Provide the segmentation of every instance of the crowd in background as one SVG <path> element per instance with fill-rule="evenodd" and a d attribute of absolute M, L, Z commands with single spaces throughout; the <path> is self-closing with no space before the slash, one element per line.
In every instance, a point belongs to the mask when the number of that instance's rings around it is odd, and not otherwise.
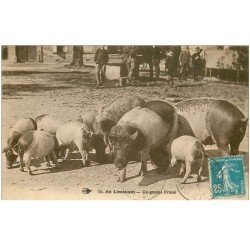
<path fill-rule="evenodd" d="M 122 61 L 120 67 L 120 79 L 126 79 L 126 85 L 133 85 L 133 83 L 139 79 L 140 66 L 142 70 L 148 66 L 150 75 L 150 80 L 158 81 L 160 77 L 160 64 L 163 59 L 165 61 L 165 65 L 164 74 L 165 74 L 167 83 L 171 86 L 174 86 L 174 77 L 178 76 L 180 80 L 187 80 L 187 76 L 192 73 L 194 81 L 198 81 L 198 77 L 201 73 L 204 66 L 204 62 L 201 58 L 201 54 L 202 50 L 198 46 L 195 50 L 195 53 L 191 54 L 188 46 L 183 46 L 181 51 L 179 53 L 172 48 L 165 50 L 160 46 L 124 46 L 124 53 L 122 57 Z M 102 88 L 105 80 L 106 65 L 107 65 L 109 61 L 109 57 L 107 49 L 107 46 L 103 46 L 97 49 L 94 56 L 94 60 L 96 64 L 96 74 L 97 88 Z"/>

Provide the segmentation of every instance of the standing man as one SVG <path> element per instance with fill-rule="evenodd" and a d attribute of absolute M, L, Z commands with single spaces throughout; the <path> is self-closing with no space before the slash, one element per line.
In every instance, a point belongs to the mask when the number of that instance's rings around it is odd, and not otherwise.
<path fill-rule="evenodd" d="M 174 55 L 172 50 L 168 50 L 170 51 L 166 54 L 165 66 L 165 70 L 167 77 L 167 82 L 172 88 L 174 85 L 174 77 L 173 79 L 175 72 L 175 64 Z"/>
<path fill-rule="evenodd" d="M 95 53 L 94 58 L 94 60 L 96 64 L 96 72 L 97 88 L 103 87 L 103 86 L 105 79 L 106 66 L 109 60 L 108 52 L 107 51 L 106 46 L 102 46 L 102 48 L 98 48 Z"/>
<path fill-rule="evenodd" d="M 179 77 L 180 81 L 182 79 L 187 80 L 187 75 L 189 68 L 190 60 L 191 56 L 189 51 L 189 47 L 188 46 L 184 46 L 179 56 L 180 71 L 180 75 Z"/>
<path fill-rule="evenodd" d="M 116 86 L 122 86 L 126 84 L 122 82 L 125 77 L 127 81 L 127 79 L 129 70 L 128 60 L 129 58 L 129 54 L 127 50 L 125 49 L 124 48 L 124 53 L 122 57 L 122 61 L 120 65 L 120 72 L 119 85 Z"/>
<path fill-rule="evenodd" d="M 202 65 L 201 57 L 200 54 L 202 51 L 203 50 L 198 47 L 196 47 L 195 52 L 192 56 L 193 73 L 194 81 L 198 81 L 198 76 L 200 72 Z"/>
<path fill-rule="evenodd" d="M 135 73 L 136 75 L 135 69 L 136 71 L 136 55 L 134 50 L 132 49 L 130 52 L 129 57 L 127 59 L 127 63 L 126 61 L 128 71 L 127 82 L 128 85 L 134 82 L 135 78 Z"/>
<path fill-rule="evenodd" d="M 160 72 L 160 60 L 162 59 L 162 55 L 160 46 L 153 46 L 152 61 L 153 67 L 154 65 L 155 73 L 155 80 L 159 80 Z"/>

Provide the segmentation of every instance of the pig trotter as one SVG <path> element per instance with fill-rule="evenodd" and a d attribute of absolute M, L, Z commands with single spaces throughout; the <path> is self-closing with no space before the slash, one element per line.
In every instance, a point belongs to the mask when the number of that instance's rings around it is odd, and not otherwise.
<path fill-rule="evenodd" d="M 182 178 L 180 182 L 180 184 L 182 184 L 186 183 L 186 179 L 184 178 Z"/>
<path fill-rule="evenodd" d="M 197 183 L 198 182 L 202 181 L 201 180 L 201 177 L 202 167 L 202 165 L 198 171 Z"/>
<path fill-rule="evenodd" d="M 44 156 L 46 163 L 46 167 L 51 167 L 50 160 L 49 162 L 49 157 L 47 155 L 45 158 Z"/>
<path fill-rule="evenodd" d="M 90 164 L 90 161 L 88 160 L 86 160 L 85 165 L 87 168 Z"/>
<path fill-rule="evenodd" d="M 120 178 L 120 175 L 117 179 L 117 182 L 123 183 L 125 180 Z"/>
<path fill-rule="evenodd" d="M 139 176 L 145 176 L 147 172 L 144 168 L 144 171 L 142 168 L 139 173 Z"/>
<path fill-rule="evenodd" d="M 120 178 L 122 177 L 118 176 L 117 181 L 118 182 L 123 183 L 125 180 L 125 178 L 123 179 Z"/>
<path fill-rule="evenodd" d="M 186 182 L 187 179 L 191 172 L 191 166 L 190 162 L 186 162 L 186 172 L 183 178 L 180 183 L 182 184 Z"/>
<path fill-rule="evenodd" d="M 26 165 L 27 171 L 29 175 L 33 175 L 31 169 L 30 170 L 31 157 L 29 156 L 26 161 Z"/>
<path fill-rule="evenodd" d="M 125 168 L 121 170 L 119 170 L 118 179 L 118 181 L 122 183 L 125 181 L 126 172 L 126 168 Z"/>
<path fill-rule="evenodd" d="M 181 164 L 181 167 L 179 175 L 182 176 L 184 175 L 185 170 L 185 166 L 182 162 Z"/>
<path fill-rule="evenodd" d="M 57 156 L 56 155 L 54 151 L 52 151 L 50 155 L 51 158 L 54 164 L 55 164 L 55 168 L 59 167 L 58 166 Z"/>
<path fill-rule="evenodd" d="M 24 172 L 24 167 L 23 158 L 24 157 L 20 156 L 20 168 L 19 166 L 20 171 Z"/>
<path fill-rule="evenodd" d="M 149 153 L 147 152 L 143 154 L 142 153 L 141 158 L 142 163 L 141 165 L 140 174 L 141 176 L 145 176 L 147 172 L 147 161 L 149 157 Z"/>
<path fill-rule="evenodd" d="M 70 150 L 70 148 L 67 148 L 65 151 L 64 161 L 65 160 L 66 160 L 69 154 Z"/>

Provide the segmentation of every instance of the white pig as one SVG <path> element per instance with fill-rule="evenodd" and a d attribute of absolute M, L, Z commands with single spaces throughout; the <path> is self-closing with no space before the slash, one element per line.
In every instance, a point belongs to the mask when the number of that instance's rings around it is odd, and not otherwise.
<path fill-rule="evenodd" d="M 95 111 L 90 111 L 83 114 L 83 115 L 79 117 L 78 121 L 80 121 L 85 124 L 86 124 L 88 128 L 92 131 L 94 131 L 93 126 L 93 125 L 95 121 L 95 119 L 98 113 Z"/>
<path fill-rule="evenodd" d="M 180 174 L 181 176 L 184 172 L 185 165 L 186 167 L 186 172 L 184 176 L 181 181 L 181 183 L 185 183 L 187 179 L 191 172 L 191 168 L 195 165 L 199 166 L 198 167 L 198 175 L 197 182 L 201 181 L 201 173 L 203 165 L 204 157 L 204 149 L 202 145 L 198 140 L 197 138 L 190 136 L 185 135 L 180 137 L 179 137 L 174 140 L 171 146 L 171 151 L 172 157 L 171 162 L 171 166 L 174 166 L 177 161 L 180 161 L 182 165 L 181 167 Z"/>
<path fill-rule="evenodd" d="M 89 163 L 88 162 L 88 141 L 91 135 L 90 131 L 87 126 L 83 123 L 79 121 L 72 121 L 62 125 L 57 131 L 56 133 L 56 137 L 58 141 L 60 149 L 66 148 L 68 149 L 64 158 L 65 159 L 67 158 L 69 151 L 69 149 L 73 147 L 77 147 L 82 157 L 82 161 L 84 166 Z"/>
<path fill-rule="evenodd" d="M 9 135 L 7 141 L 7 145 L 3 148 L 2 153 L 5 153 L 6 159 L 6 167 L 10 169 L 15 162 L 17 158 L 17 155 L 13 149 L 16 145 L 17 144 L 20 137 L 24 134 L 29 131 L 35 130 L 37 129 L 37 125 L 35 121 L 31 118 L 22 118 L 24 119 L 20 119 L 12 128 L 9 133 Z"/>
<path fill-rule="evenodd" d="M 25 155 L 25 165 L 27 169 L 29 174 L 32 175 L 31 168 L 30 170 L 30 165 L 32 158 L 36 159 L 37 158 L 45 157 L 45 158 L 48 164 L 49 162 L 49 157 L 52 159 L 56 167 L 58 166 L 56 153 L 54 152 L 58 150 L 58 145 L 57 141 L 55 137 L 49 133 L 44 131 L 29 131 L 20 137 L 19 141 L 17 145 L 18 150 L 18 154 L 20 158 L 20 170 L 23 171 L 23 159 Z"/>
<path fill-rule="evenodd" d="M 37 130 L 42 130 L 54 135 L 55 135 L 58 128 L 62 126 L 65 122 L 59 118 L 48 114 L 43 114 L 45 115 L 38 116 L 35 120 L 37 124 Z"/>

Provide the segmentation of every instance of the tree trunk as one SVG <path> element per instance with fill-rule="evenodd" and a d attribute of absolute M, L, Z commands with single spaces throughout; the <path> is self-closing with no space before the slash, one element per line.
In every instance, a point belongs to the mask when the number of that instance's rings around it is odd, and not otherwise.
<path fill-rule="evenodd" d="M 76 66 L 80 67 L 84 66 L 83 59 L 83 46 L 73 46 L 73 59 L 71 63 L 70 62 L 70 66 Z"/>

